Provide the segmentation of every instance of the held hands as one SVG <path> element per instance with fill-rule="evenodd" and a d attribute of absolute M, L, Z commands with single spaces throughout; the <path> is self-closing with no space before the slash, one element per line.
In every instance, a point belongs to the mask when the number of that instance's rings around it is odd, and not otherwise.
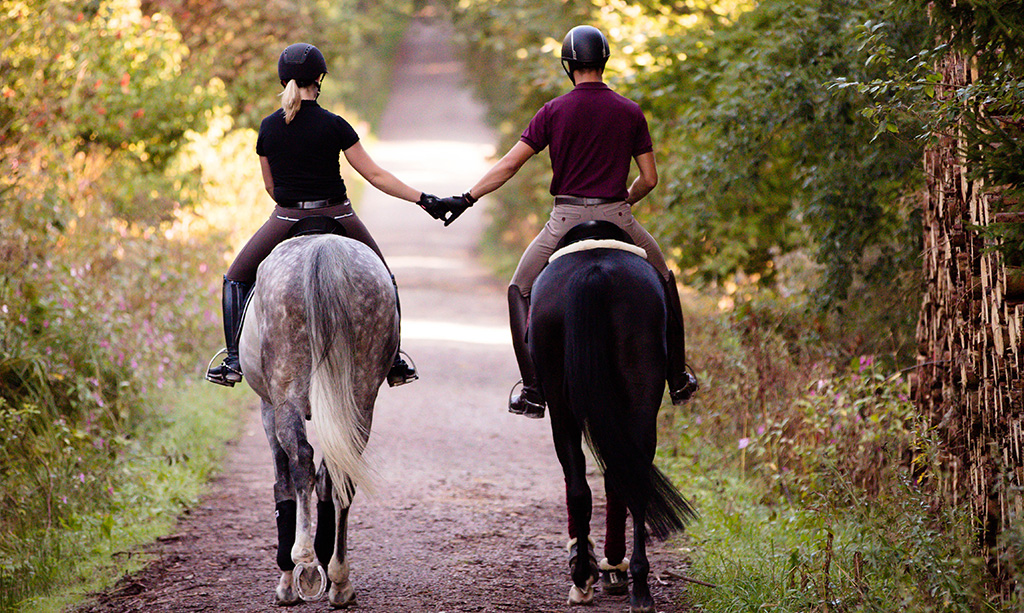
<path fill-rule="evenodd" d="M 443 218 L 445 228 L 449 225 L 465 211 L 475 203 L 476 199 L 468 191 L 460 196 L 454 196 L 440 199 L 439 201 L 444 205 L 447 215 Z"/>
<path fill-rule="evenodd" d="M 443 220 L 444 216 L 448 211 L 442 200 L 431 194 L 421 193 L 420 200 L 416 203 L 435 219 Z"/>

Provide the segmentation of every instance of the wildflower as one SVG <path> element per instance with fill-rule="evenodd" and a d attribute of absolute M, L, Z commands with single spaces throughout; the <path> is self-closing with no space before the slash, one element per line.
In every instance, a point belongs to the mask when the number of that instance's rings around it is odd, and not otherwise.
<path fill-rule="evenodd" d="M 738 448 L 742 450 L 749 446 L 750 440 L 749 438 L 745 437 L 744 438 L 740 438 L 738 442 Z"/>
<path fill-rule="evenodd" d="M 874 357 L 872 356 L 861 356 L 859 361 L 860 363 L 860 371 L 862 372 L 869 368 L 873 365 Z"/>

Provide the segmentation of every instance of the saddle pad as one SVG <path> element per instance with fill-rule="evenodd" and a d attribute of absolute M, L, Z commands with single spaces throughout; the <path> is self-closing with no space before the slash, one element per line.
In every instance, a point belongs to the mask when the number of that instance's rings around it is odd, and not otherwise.
<path fill-rule="evenodd" d="M 548 259 L 549 263 L 567 254 L 594 249 L 617 249 L 630 252 L 646 259 L 646 253 L 644 249 L 638 246 L 621 241 L 610 239 L 587 239 L 566 246 L 554 252 Z"/>

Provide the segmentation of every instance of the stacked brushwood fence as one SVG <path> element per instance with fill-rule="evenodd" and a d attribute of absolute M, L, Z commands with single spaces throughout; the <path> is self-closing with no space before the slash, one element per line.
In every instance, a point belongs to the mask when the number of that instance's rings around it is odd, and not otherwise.
<path fill-rule="evenodd" d="M 918 325 L 919 357 L 913 392 L 916 403 L 931 420 L 944 445 L 946 471 L 939 481 L 941 495 L 952 504 L 969 505 L 978 520 L 979 543 L 989 554 L 990 565 L 1005 594 L 1009 573 L 998 555 L 999 533 L 1024 517 L 1022 447 L 1024 443 L 1024 341 L 1024 269 L 1004 265 L 1005 259 L 982 230 L 993 223 L 1024 223 L 1024 213 L 1005 211 L 1018 208 L 1001 197 L 997 186 L 988 186 L 972 176 L 964 155 L 965 140 L 961 134 L 945 134 L 924 156 L 929 189 L 923 211 L 925 295 Z M 953 54 L 942 65 L 947 95 L 977 77 L 968 61 Z"/>

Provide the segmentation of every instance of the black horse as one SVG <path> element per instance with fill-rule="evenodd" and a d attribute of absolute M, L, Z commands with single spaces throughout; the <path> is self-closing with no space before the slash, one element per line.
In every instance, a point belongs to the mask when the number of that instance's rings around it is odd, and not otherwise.
<path fill-rule="evenodd" d="M 653 463 L 656 447 L 656 419 L 663 396 L 667 369 L 666 300 L 659 274 L 631 245 L 606 240 L 611 235 L 603 234 L 590 250 L 574 244 L 556 253 L 533 286 L 529 333 L 530 349 L 549 408 L 555 448 L 566 479 L 568 516 L 576 534 L 575 544 L 571 541 L 571 604 L 590 603 L 599 565 L 588 547 L 592 502 L 582 446 L 584 436 L 605 474 L 606 489 L 629 508 L 634 527 L 632 556 L 628 566 L 632 581 L 630 611 L 636 613 L 655 611 L 648 584 L 649 564 L 646 553 L 647 532 L 660 539 L 682 530 L 696 512 Z"/>

